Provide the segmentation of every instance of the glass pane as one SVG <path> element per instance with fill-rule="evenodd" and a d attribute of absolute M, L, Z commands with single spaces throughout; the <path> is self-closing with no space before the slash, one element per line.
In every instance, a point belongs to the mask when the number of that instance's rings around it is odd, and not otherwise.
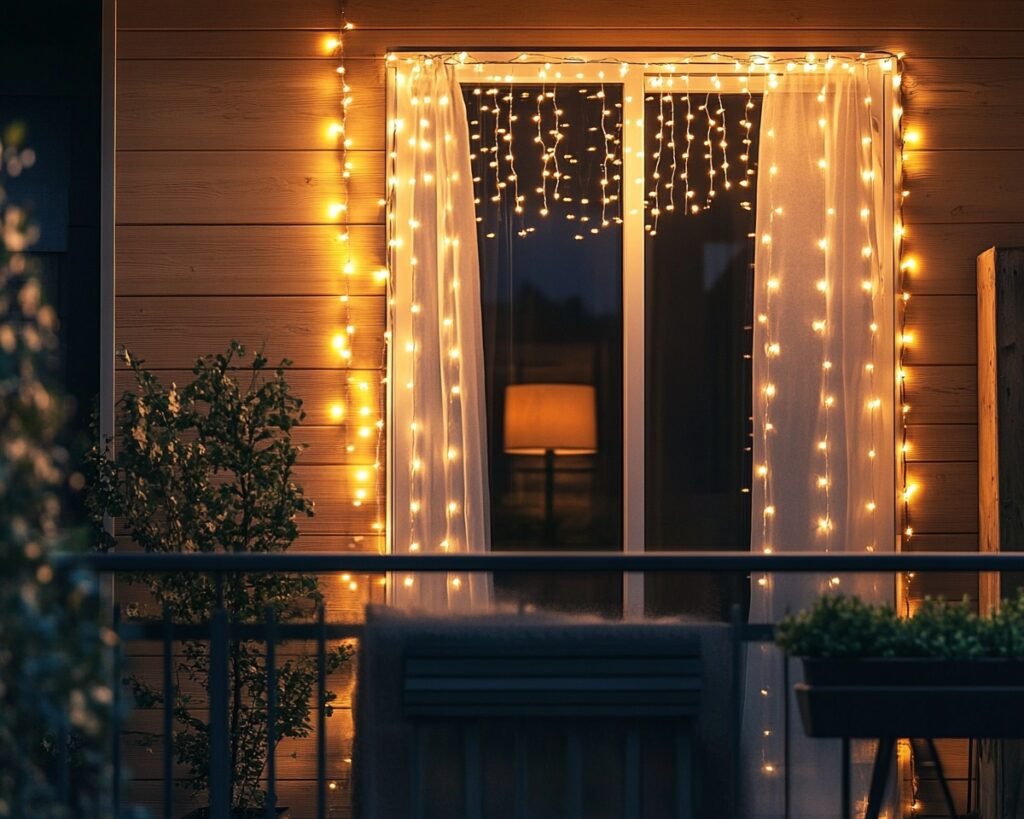
<path fill-rule="evenodd" d="M 759 99 L 742 94 L 658 94 L 645 97 L 645 162 L 649 189 L 646 213 L 645 275 L 646 285 L 646 549 L 651 550 L 748 550 L 750 523 L 751 344 L 755 176 L 746 171 L 756 169 Z M 746 584 L 742 577 L 661 574 L 647 576 L 645 604 L 648 615 L 686 613 L 714 619 L 727 619 L 731 604 L 744 601 Z"/>
<path fill-rule="evenodd" d="M 493 550 L 620 550 L 622 537 L 622 249 L 617 200 L 601 204 L 602 189 L 616 189 L 621 86 L 517 85 L 511 88 L 464 88 L 474 152 L 473 168 L 476 187 L 487 398 L 492 536 Z M 495 577 L 498 600 L 519 605 L 620 614 L 621 576 L 570 574 Z"/>

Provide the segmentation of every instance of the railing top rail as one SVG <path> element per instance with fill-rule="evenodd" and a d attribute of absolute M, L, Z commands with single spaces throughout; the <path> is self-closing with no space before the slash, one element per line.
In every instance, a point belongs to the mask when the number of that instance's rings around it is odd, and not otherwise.
<path fill-rule="evenodd" d="M 766 554 L 734 551 L 674 551 L 637 553 L 579 552 L 546 553 L 521 552 L 438 554 L 388 554 L 341 552 L 295 553 L 95 553 L 79 555 L 64 554 L 57 557 L 58 567 L 82 566 L 101 573 L 222 572 L 382 573 L 391 572 L 668 572 L 846 572 L 850 573 L 1024 571 L 1024 553 L 926 552 L 867 553 L 837 552 L 787 552 Z"/>

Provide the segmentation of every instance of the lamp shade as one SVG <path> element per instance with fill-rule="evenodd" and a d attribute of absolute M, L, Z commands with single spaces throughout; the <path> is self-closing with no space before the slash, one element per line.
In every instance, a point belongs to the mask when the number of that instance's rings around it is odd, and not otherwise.
<path fill-rule="evenodd" d="M 542 455 L 549 450 L 558 455 L 582 455 L 596 453 L 597 444 L 595 388 L 588 385 L 545 383 L 510 385 L 506 388 L 504 426 L 504 451 L 510 454 Z"/>

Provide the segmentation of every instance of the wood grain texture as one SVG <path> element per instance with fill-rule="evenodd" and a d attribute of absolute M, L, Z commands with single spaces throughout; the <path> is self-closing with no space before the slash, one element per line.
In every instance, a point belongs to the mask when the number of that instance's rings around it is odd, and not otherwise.
<path fill-rule="evenodd" d="M 307 780 L 316 776 L 316 744 L 315 735 L 303 738 L 283 739 L 277 749 L 276 761 L 278 782 L 299 780 Z M 151 748 L 141 747 L 136 736 L 124 736 L 122 744 L 124 763 L 134 778 L 142 780 L 157 780 L 161 778 L 163 745 L 162 737 L 154 738 Z M 330 748 L 329 762 L 335 769 L 342 764 L 342 759 L 351 756 L 352 734 L 351 721 L 332 718 L 327 721 L 327 741 Z M 187 770 L 182 766 L 176 766 L 175 778 L 186 778 Z M 336 714 L 347 713 L 347 709 L 339 708 Z M 304 815 L 308 817 L 315 816 L 315 812 Z M 292 815 L 298 819 L 299 815 L 293 811 Z"/>
<path fill-rule="evenodd" d="M 338 430 L 338 425 L 332 414 L 332 406 L 339 401 L 343 406 L 346 419 L 366 406 L 372 410 L 378 407 L 379 393 L 374 390 L 379 387 L 382 374 L 380 370 L 340 369 L 291 369 L 287 371 L 286 378 L 294 394 L 303 400 L 303 410 L 307 413 L 304 422 L 295 430 L 298 435 L 310 428 L 326 431 L 317 435 L 317 440 Z M 190 383 L 194 378 L 192 371 L 185 369 L 158 369 L 154 368 L 154 372 L 164 385 Z M 134 380 L 130 371 L 121 368 L 115 375 L 116 396 L 120 397 L 125 391 L 134 388 Z M 360 452 L 369 456 L 369 444 L 361 444 Z M 368 385 L 366 391 L 360 386 L 364 383 Z M 361 455 L 358 462 L 364 462 Z"/>
<path fill-rule="evenodd" d="M 967 29 L 1024 29 L 1024 9 L 1012 0 L 983 0 L 968 4 L 953 0 L 911 0 L 897 5 L 881 0 L 867 0 L 857 3 L 820 3 L 813 0 L 795 0 L 782 5 L 761 3 L 756 0 L 730 0 L 711 5 L 695 0 L 646 2 L 642 0 L 593 0 L 584 10 L 572 0 L 524 0 L 513 5 L 497 6 L 484 0 L 464 0 L 458 3 L 441 3 L 430 6 L 428 16 L 424 7 L 413 0 L 350 0 L 346 7 L 347 18 L 359 27 L 390 28 L 414 25 L 438 29 L 481 27 L 518 29 L 525 35 L 530 29 L 576 28 L 609 29 L 609 37 L 615 37 L 618 27 L 657 27 L 720 28 L 725 20 L 737 28 L 834 28 L 886 29 L 890 28 Z"/>
<path fill-rule="evenodd" d="M 341 5 L 338 0 L 304 0 L 300 3 L 282 3 L 277 0 L 222 0 L 213 3 L 202 0 L 118 0 L 116 22 L 118 29 L 215 29 L 336 30 L 340 24 Z"/>
<path fill-rule="evenodd" d="M 976 462 L 978 458 L 978 427 L 973 424 L 912 424 L 907 428 L 911 448 L 907 456 L 909 462 Z"/>
<path fill-rule="evenodd" d="M 1024 175 L 1015 172 L 1024 157 L 1021 152 L 1009 150 L 965 150 L 943 151 L 916 150 L 907 152 L 905 161 L 906 185 L 911 192 L 905 208 L 905 218 L 908 225 L 932 223 L 1024 222 Z"/>
<path fill-rule="evenodd" d="M 908 253 L 917 259 L 919 268 L 906 274 L 908 289 L 915 295 L 974 295 L 976 291 L 976 256 L 988 247 L 1024 245 L 1024 223 L 991 223 L 972 225 L 932 224 L 910 226 L 906 242 Z"/>
<path fill-rule="evenodd" d="M 997 347 L 997 285 L 998 249 L 992 248 L 977 256 L 978 361 L 979 459 L 979 551 L 999 551 L 1001 546 L 1000 529 L 1000 454 L 998 381 L 1000 353 Z M 998 575 L 987 573 L 980 589 L 984 604 L 989 606 L 999 600 Z"/>
<path fill-rule="evenodd" d="M 905 357 L 906 363 L 911 366 L 916 364 L 971 365 L 976 362 L 976 330 L 975 299 L 971 296 L 918 296 L 910 300 L 907 309 L 907 330 L 913 337 Z"/>
<path fill-rule="evenodd" d="M 1024 56 L 1024 43 L 1016 32 L 1009 30 L 940 30 L 925 28 L 794 28 L 773 24 L 750 30 L 723 15 L 712 27 L 693 28 L 685 26 L 644 27 L 640 16 L 615 29 L 571 27 L 561 28 L 507 28 L 480 26 L 442 30 L 412 27 L 411 21 L 396 21 L 404 27 L 372 28 L 360 24 L 346 36 L 347 55 L 358 58 L 379 57 L 391 50 L 504 49 L 535 51 L 550 49 L 698 50 L 702 52 L 714 49 L 726 52 L 740 50 L 831 49 L 841 51 L 885 51 L 908 54 L 911 60 L 922 58 L 968 57 L 1011 58 Z M 166 52 L 182 34 L 175 32 L 152 32 L 152 39 L 168 41 L 157 49 Z M 179 48 L 187 53 L 190 46 L 183 42 Z M 135 33 L 126 33 L 121 39 L 129 39 Z"/>
<path fill-rule="evenodd" d="M 203 150 L 212 146 L 219 150 L 329 150 L 337 147 L 338 138 L 327 129 L 339 116 L 342 88 L 334 62 L 322 60 L 122 60 L 118 62 L 117 142 L 119 150 Z M 349 113 L 351 148 L 384 150 L 383 62 L 363 60 L 348 65 L 349 83 L 354 87 L 379 89 L 377 93 L 355 94 Z"/>
<path fill-rule="evenodd" d="M 296 517 L 300 538 L 304 543 L 306 536 L 322 536 L 321 543 L 327 543 L 329 538 L 333 538 L 338 551 L 353 550 L 362 543 L 379 543 L 378 538 L 382 530 L 373 525 L 383 520 L 384 509 L 375 503 L 375 480 L 379 478 L 382 500 L 385 475 L 382 470 L 376 472 L 371 466 L 346 464 L 312 465 L 296 465 L 292 473 L 295 482 L 303 488 L 305 497 L 314 503 L 314 517 Z M 356 505 L 358 488 L 366 489 L 366 501 Z M 119 536 L 126 535 L 124 531 L 116 531 Z"/>
<path fill-rule="evenodd" d="M 335 151 L 269 151 L 215 151 L 117 152 L 117 224 L 327 224 L 339 221 L 330 217 L 329 206 L 342 196 L 340 160 Z M 383 223 L 384 209 L 379 203 L 384 193 L 383 154 L 379 152 L 350 153 L 353 174 L 349 196 L 348 222 L 374 224 Z"/>
<path fill-rule="evenodd" d="M 273 60 L 318 58 L 333 65 L 338 61 L 331 41 L 338 37 L 337 25 L 330 28 L 306 30 L 141 30 L 123 29 L 119 32 L 117 44 L 118 58 L 124 60 L 250 59 Z"/>
<path fill-rule="evenodd" d="M 912 504 L 912 523 L 915 533 L 958 534 L 972 534 L 978 532 L 978 510 L 977 465 L 972 463 L 913 463 L 908 466 L 908 481 L 920 485 Z"/>
<path fill-rule="evenodd" d="M 155 369 L 182 369 L 190 366 L 196 357 L 225 349 L 233 338 L 253 350 L 262 348 L 272 364 L 287 358 L 298 368 L 329 369 L 338 367 L 342 360 L 332 345 L 332 337 L 345 329 L 347 316 L 358 331 L 351 336 L 351 367 L 371 369 L 382 364 L 385 315 L 383 296 L 353 296 L 348 302 L 348 315 L 336 297 L 258 297 L 236 298 L 218 296 L 194 299 L 187 297 L 121 297 L 116 300 L 118 323 L 115 344 L 125 347 Z"/>
<path fill-rule="evenodd" d="M 191 295 L 196 296 L 340 295 L 348 283 L 348 292 L 354 295 L 381 294 L 384 288 L 374 274 L 385 267 L 385 239 L 383 226 L 353 226 L 349 231 L 350 252 L 338 238 L 340 231 L 336 225 L 308 226 L 240 226 L 155 225 L 149 226 L 123 226 L 119 229 L 116 253 L 118 295 L 145 296 Z M 342 270 L 350 255 L 355 267 L 352 275 L 345 277 Z"/>
<path fill-rule="evenodd" d="M 905 551 L 921 551 L 928 552 L 933 551 L 960 552 L 964 551 L 971 552 L 978 550 L 978 537 L 976 533 L 945 534 L 916 533 L 905 547 Z"/>
<path fill-rule="evenodd" d="M 978 150 L 1024 149 L 1024 130 L 1017 123 L 1024 123 L 1024 59 L 937 60 L 912 57 L 907 60 L 904 85 L 905 129 L 919 131 L 920 147 L 931 150 L 966 149 Z"/>
<path fill-rule="evenodd" d="M 976 368 L 972 366 L 915 366 L 909 372 L 907 384 L 907 396 L 911 411 L 908 421 L 914 424 L 973 424 L 977 422 L 977 395 Z"/>
<path fill-rule="evenodd" d="M 383 521 L 384 508 L 378 509 L 373 500 L 375 496 L 372 470 L 359 466 L 295 466 L 295 480 L 304 487 L 306 496 L 315 502 L 315 517 L 298 520 L 300 532 L 304 534 L 322 534 L 375 536 L 379 530 L 374 529 L 374 524 Z M 355 506 L 356 492 L 359 487 L 366 488 L 368 495 L 367 501 L 359 506 Z M 370 474 L 369 480 L 363 481 L 357 479 L 357 475 L 365 472 Z M 379 473 L 380 486 L 383 490 L 384 475 L 382 469 Z"/>

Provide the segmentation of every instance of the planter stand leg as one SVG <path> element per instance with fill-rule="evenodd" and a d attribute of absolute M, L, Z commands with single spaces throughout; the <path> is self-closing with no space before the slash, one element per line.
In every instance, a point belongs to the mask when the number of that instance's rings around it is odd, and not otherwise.
<path fill-rule="evenodd" d="M 932 738 L 926 738 L 925 741 L 928 746 L 933 759 L 936 775 L 939 781 L 950 817 L 957 819 L 958 815 L 954 801 L 944 771 L 938 751 Z"/>
<path fill-rule="evenodd" d="M 891 767 L 896 740 L 892 738 L 879 738 L 877 746 L 871 778 L 868 799 L 868 804 L 865 819 L 878 819 L 883 801 Z"/>

